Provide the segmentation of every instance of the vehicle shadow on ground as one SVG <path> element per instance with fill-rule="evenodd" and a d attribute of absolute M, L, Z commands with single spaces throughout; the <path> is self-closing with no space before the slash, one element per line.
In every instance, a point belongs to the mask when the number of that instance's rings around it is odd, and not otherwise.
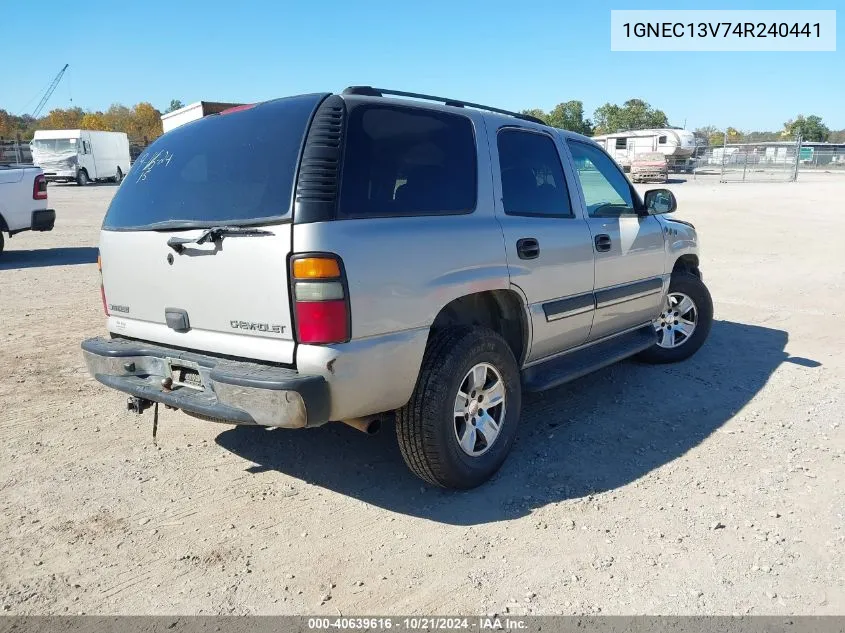
<path fill-rule="evenodd" d="M 21 269 L 43 267 L 73 265 L 96 263 L 98 255 L 98 249 L 94 247 L 61 247 L 32 250 L 8 250 L 0 254 L 0 270 Z"/>
<path fill-rule="evenodd" d="M 696 446 L 743 408 L 763 387 L 782 362 L 793 362 L 811 371 L 820 364 L 809 359 L 789 358 L 785 350 L 789 335 L 784 331 L 726 321 L 715 321 L 709 341 L 691 360 L 675 365 L 653 366 L 628 361 L 545 393 L 528 395 L 524 400 L 521 429 L 514 449 L 500 472 L 488 484 L 469 492 L 450 492 L 426 486 L 405 468 L 391 424 L 373 438 L 339 423 L 311 430 L 291 431 L 236 427 L 218 435 L 217 444 L 256 464 L 247 470 L 254 473 L 274 470 L 389 510 L 449 524 L 470 525 L 517 518 L 547 504 L 619 488 L 674 460 Z"/>

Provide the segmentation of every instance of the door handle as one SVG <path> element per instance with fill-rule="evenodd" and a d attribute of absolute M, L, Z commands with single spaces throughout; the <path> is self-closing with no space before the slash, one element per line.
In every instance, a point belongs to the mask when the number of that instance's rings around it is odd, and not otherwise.
<path fill-rule="evenodd" d="M 605 234 L 599 234 L 595 236 L 595 247 L 598 252 L 606 252 L 611 250 L 612 243 L 609 235 Z"/>
<path fill-rule="evenodd" d="M 518 257 L 525 260 L 538 258 L 540 253 L 540 249 L 538 240 L 534 238 L 522 238 L 517 241 L 516 245 Z"/>

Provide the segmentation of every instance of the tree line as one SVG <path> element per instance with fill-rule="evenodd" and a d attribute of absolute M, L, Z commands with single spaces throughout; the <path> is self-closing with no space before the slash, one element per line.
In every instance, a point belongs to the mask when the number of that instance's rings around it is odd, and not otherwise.
<path fill-rule="evenodd" d="M 661 110 L 640 99 L 631 99 L 620 105 L 607 103 L 595 110 L 592 120 L 584 117 L 583 102 L 576 100 L 560 103 L 548 112 L 538 109 L 527 109 L 520 113 L 540 119 L 549 125 L 589 136 L 634 130 L 671 127 L 667 115 Z M 726 133 L 728 143 L 779 141 L 796 139 L 800 135 L 804 141 L 845 143 L 845 130 L 831 131 L 818 115 L 798 116 L 784 123 L 783 129 L 778 131 L 754 131 L 744 132 L 732 127 L 720 130 L 714 126 L 703 126 L 694 131 L 695 136 L 710 145 L 718 146 L 724 143 Z"/>
<path fill-rule="evenodd" d="M 36 119 L 28 115 L 14 115 L 0 108 L 0 138 L 13 139 L 19 134 L 24 141 L 31 139 L 35 130 L 43 129 L 87 129 L 125 132 L 133 143 L 150 142 L 162 134 L 161 112 L 148 102 L 141 102 L 131 107 L 116 103 L 105 111 L 86 111 L 79 107 L 51 110 L 46 116 Z M 621 104 L 606 103 L 594 111 L 592 119 L 586 118 L 582 101 L 574 100 L 560 103 L 548 112 L 538 108 L 523 110 L 522 114 L 533 116 L 552 126 L 590 136 L 630 130 L 671 127 L 665 112 L 640 99 L 630 99 Z M 729 143 L 774 141 L 795 139 L 799 133 L 805 141 L 827 141 L 839 143 L 845 142 L 845 130 L 831 131 L 817 115 L 800 115 L 784 123 L 783 129 L 778 131 L 754 131 L 744 132 L 732 127 L 722 131 L 713 126 L 703 126 L 694 131 L 695 135 L 708 144 L 716 146 L 723 144 L 726 134 Z M 174 98 L 165 112 L 183 107 L 183 103 Z"/>
<path fill-rule="evenodd" d="M 82 129 L 125 132 L 131 141 L 135 143 L 150 142 L 162 134 L 161 112 L 148 102 L 141 102 L 131 107 L 120 104 L 114 104 L 105 111 L 86 111 L 79 107 L 53 109 L 45 116 L 37 119 L 27 115 L 14 115 L 0 108 L 0 139 L 15 139 L 18 135 L 24 140 L 30 140 L 36 130 L 53 129 Z M 183 107 L 182 101 L 172 100 L 167 112 Z"/>

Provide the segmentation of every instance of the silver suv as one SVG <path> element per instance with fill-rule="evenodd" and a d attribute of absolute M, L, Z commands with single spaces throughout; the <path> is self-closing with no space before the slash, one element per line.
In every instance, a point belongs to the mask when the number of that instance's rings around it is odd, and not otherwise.
<path fill-rule="evenodd" d="M 88 369 L 99 382 L 130 395 L 128 407 L 139 413 L 158 402 L 199 418 L 229 423 L 291 428 L 313 427 L 337 420 L 371 433 L 385 419 L 394 419 L 400 448 L 410 469 L 432 485 L 469 489 L 487 480 L 503 463 L 517 435 L 522 392 L 549 389 L 632 355 L 651 362 L 679 362 L 696 352 L 710 332 L 713 304 L 699 272 L 698 241 L 693 225 L 667 217 L 677 206 L 671 191 L 654 189 L 641 198 L 612 159 L 589 138 L 547 126 L 531 117 L 461 101 L 355 86 L 337 94 L 309 94 L 240 107 L 184 125 L 162 136 L 137 160 L 115 196 L 104 219 L 100 241 L 102 297 L 109 335 L 82 343 Z"/>

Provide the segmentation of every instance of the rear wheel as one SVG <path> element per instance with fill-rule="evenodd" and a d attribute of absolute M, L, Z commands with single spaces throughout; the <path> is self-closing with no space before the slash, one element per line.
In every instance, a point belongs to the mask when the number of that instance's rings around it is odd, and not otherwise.
<path fill-rule="evenodd" d="M 708 290 L 700 278 L 690 272 L 677 272 L 672 275 L 666 302 L 660 316 L 653 323 L 658 339 L 656 344 L 639 355 L 640 360 L 653 363 L 664 363 L 677 362 L 689 358 L 702 346 L 708 335 L 712 324 L 713 314 L 712 300 Z"/>
<path fill-rule="evenodd" d="M 508 345 L 500 335 L 487 328 L 450 328 L 436 334 L 429 343 L 415 390 L 408 404 L 396 413 L 396 430 L 401 452 L 409 468 L 417 475 L 431 484 L 447 488 L 466 489 L 476 487 L 490 478 L 502 465 L 515 440 L 521 407 L 521 387 L 517 363 Z"/>
<path fill-rule="evenodd" d="M 83 186 L 87 185 L 89 181 L 87 172 L 83 169 L 78 172 L 76 181 L 79 186 Z"/>
<path fill-rule="evenodd" d="M 4 237 L 2 232 L 0 232 L 0 254 L 2 254 L 4 247 Z"/>

